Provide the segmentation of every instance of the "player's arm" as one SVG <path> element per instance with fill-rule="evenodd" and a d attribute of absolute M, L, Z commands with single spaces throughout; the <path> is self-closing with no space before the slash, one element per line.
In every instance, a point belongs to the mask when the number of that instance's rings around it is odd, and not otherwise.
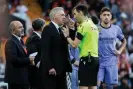
<path fill-rule="evenodd" d="M 121 43 L 121 46 L 118 51 L 120 52 L 120 55 L 125 48 L 126 46 L 126 42 L 127 43 L 125 38 L 124 37 L 121 41 L 122 45 Z"/>
<path fill-rule="evenodd" d="M 121 42 L 122 43 L 118 51 L 118 55 L 119 53 L 120 55 L 125 48 L 126 46 L 126 42 L 127 43 L 123 33 L 122 34 L 122 29 L 121 31 L 120 27 L 118 27 L 117 36 L 117 37 Z"/>

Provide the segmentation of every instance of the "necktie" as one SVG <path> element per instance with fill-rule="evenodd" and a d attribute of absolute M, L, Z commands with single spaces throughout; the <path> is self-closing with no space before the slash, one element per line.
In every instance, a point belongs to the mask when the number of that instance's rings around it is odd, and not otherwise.
<path fill-rule="evenodd" d="M 22 45 L 23 46 L 24 46 L 24 42 L 21 38 L 20 41 Z"/>
<path fill-rule="evenodd" d="M 61 28 L 59 27 L 58 29 L 60 34 L 62 34 Z"/>
<path fill-rule="evenodd" d="M 61 29 L 62 28 L 58 28 L 60 36 L 62 37 L 60 38 L 64 38 L 64 35 Z"/>
<path fill-rule="evenodd" d="M 20 40 L 21 44 L 26 54 L 27 54 L 27 50 L 25 46 L 24 42 L 21 38 Z"/>

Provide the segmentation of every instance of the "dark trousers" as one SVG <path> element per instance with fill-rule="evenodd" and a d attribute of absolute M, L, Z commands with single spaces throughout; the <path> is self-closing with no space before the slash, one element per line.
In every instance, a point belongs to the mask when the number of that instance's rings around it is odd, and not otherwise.
<path fill-rule="evenodd" d="M 31 85 L 30 83 L 30 88 L 28 89 L 38 89 L 40 87 L 36 85 Z"/>
<path fill-rule="evenodd" d="M 29 89 L 29 85 L 25 84 L 8 84 L 8 89 Z"/>
<path fill-rule="evenodd" d="M 35 66 L 30 66 L 29 69 L 29 77 L 28 75 L 29 79 L 29 83 L 30 89 L 38 89 L 39 84 L 38 84 L 39 82 L 38 75 L 39 77 L 38 72 L 38 68 Z"/>
<path fill-rule="evenodd" d="M 62 74 L 60 75 L 55 75 L 57 76 L 51 75 L 49 75 L 45 76 L 44 82 L 43 83 L 41 87 L 41 88 L 38 89 L 67 89 L 66 75 L 67 74 Z"/>

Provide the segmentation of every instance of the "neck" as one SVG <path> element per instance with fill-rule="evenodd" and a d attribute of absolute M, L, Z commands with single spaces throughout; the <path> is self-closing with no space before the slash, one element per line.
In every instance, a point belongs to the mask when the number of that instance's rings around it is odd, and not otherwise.
<path fill-rule="evenodd" d="M 21 36 L 19 36 L 14 33 L 11 34 L 14 35 L 16 37 L 20 37 L 21 39 Z"/>
<path fill-rule="evenodd" d="M 112 25 L 110 23 L 106 24 L 102 22 L 101 21 L 101 26 L 105 28 L 108 28 Z"/>
<path fill-rule="evenodd" d="M 81 19 L 81 23 L 82 23 L 89 18 L 87 16 L 83 16 Z"/>
<path fill-rule="evenodd" d="M 41 35 L 42 31 L 34 31 Z"/>
<path fill-rule="evenodd" d="M 57 24 L 59 23 L 55 20 L 51 20 L 58 25 L 59 27 L 60 25 L 61 24 Z"/>
<path fill-rule="evenodd" d="M 41 31 L 40 29 L 39 31 L 35 31 L 35 32 L 40 33 Z"/>

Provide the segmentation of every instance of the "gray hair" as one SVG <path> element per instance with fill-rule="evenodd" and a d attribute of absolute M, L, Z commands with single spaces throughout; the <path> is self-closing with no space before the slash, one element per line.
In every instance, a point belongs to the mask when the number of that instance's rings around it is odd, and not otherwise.
<path fill-rule="evenodd" d="M 53 20 L 54 16 L 58 11 L 63 10 L 63 11 L 65 10 L 61 7 L 56 7 L 51 10 L 49 15 L 51 20 Z"/>

